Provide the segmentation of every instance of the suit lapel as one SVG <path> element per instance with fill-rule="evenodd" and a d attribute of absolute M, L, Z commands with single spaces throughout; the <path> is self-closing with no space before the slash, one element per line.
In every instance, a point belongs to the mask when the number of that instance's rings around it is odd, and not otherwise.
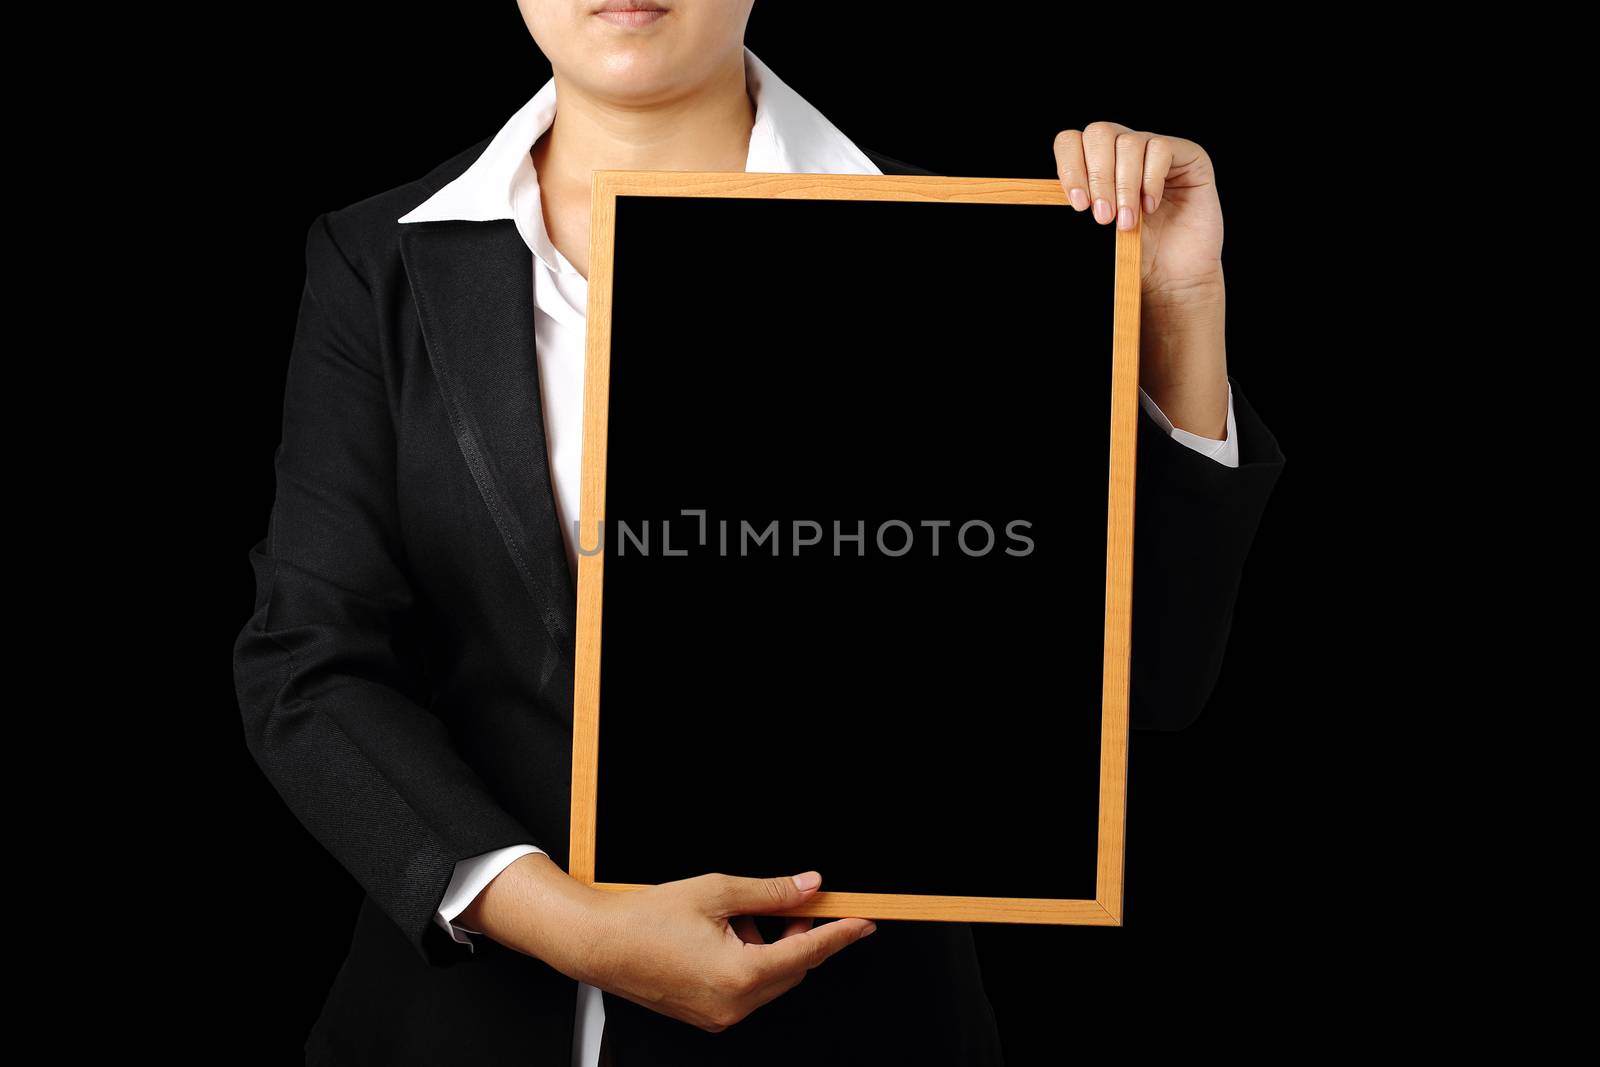
<path fill-rule="evenodd" d="M 531 254 L 511 219 L 484 221 L 431 221 L 407 223 L 400 228 L 400 248 L 434 374 L 440 387 L 455 437 L 482 498 L 553 641 L 570 657 L 574 647 L 576 596 L 555 506 L 536 363 Z M 885 174 L 933 172 L 862 149 Z"/>
<path fill-rule="evenodd" d="M 554 642 L 569 656 L 573 650 L 575 593 L 554 503 L 536 362 L 531 255 L 511 220 L 410 223 L 400 228 L 400 247 L 430 360 L 457 441 L 482 498 Z"/>

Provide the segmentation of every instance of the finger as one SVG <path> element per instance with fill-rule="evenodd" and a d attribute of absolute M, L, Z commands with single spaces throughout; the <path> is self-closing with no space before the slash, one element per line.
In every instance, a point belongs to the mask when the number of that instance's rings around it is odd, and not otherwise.
<path fill-rule="evenodd" d="M 800 905 L 813 896 L 822 879 L 818 872 L 809 871 L 792 877 L 748 878 L 717 874 L 705 876 L 706 905 L 714 918 L 743 914 L 774 914 Z"/>
<path fill-rule="evenodd" d="M 1085 163 L 1096 222 L 1110 224 L 1116 217 L 1115 201 L 1116 195 L 1116 141 L 1119 134 L 1128 128 L 1109 122 L 1095 122 L 1086 127 L 1083 133 Z"/>
<path fill-rule="evenodd" d="M 737 916 L 730 919 L 730 925 L 741 941 L 750 944 L 766 944 L 765 939 L 751 916 Z"/>
<path fill-rule="evenodd" d="M 875 924 L 865 919 L 847 918 L 827 922 L 765 946 L 749 946 L 755 957 L 758 982 L 769 984 L 783 983 L 796 974 L 803 976 L 805 972 L 821 964 L 837 952 L 871 934 L 876 928 Z"/>
<path fill-rule="evenodd" d="M 1089 185 L 1083 150 L 1082 132 L 1075 130 L 1063 130 L 1057 134 L 1053 146 L 1058 173 L 1069 200 L 1075 210 L 1079 212 L 1087 210 L 1090 206 Z"/>
<path fill-rule="evenodd" d="M 1132 230 L 1137 223 L 1141 209 L 1140 194 L 1144 170 L 1145 147 L 1149 139 L 1149 134 L 1136 131 L 1128 131 L 1119 135 L 1116 140 L 1115 180 L 1117 203 L 1117 227 L 1122 230 Z"/>
<path fill-rule="evenodd" d="M 1155 134 L 1146 145 L 1143 178 L 1143 207 L 1146 214 L 1153 214 L 1162 201 L 1166 179 L 1171 169 L 1173 158 L 1172 144 L 1169 139 Z"/>
<path fill-rule="evenodd" d="M 803 933 L 815 926 L 815 918 L 800 918 L 796 917 L 787 922 L 781 934 L 780 939 Z"/>

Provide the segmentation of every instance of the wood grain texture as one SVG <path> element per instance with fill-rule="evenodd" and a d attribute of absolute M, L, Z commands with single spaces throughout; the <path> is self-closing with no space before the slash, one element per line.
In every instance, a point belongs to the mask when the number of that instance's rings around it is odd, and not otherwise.
<path fill-rule="evenodd" d="M 982 921 L 1061 925 L 1121 925 L 1098 901 L 999 897 L 859 893 L 819 891 L 804 907 L 770 913 L 774 915 L 831 918 L 858 917 L 959 922 Z M 595 888 L 615 892 L 626 892 L 649 888 L 646 884 L 594 883 Z"/>
<path fill-rule="evenodd" d="M 821 892 L 804 908 L 782 913 L 801 916 L 1116 926 L 1122 923 L 1128 735 L 1128 707 L 1140 307 L 1142 214 L 1134 230 L 1116 232 L 1113 359 L 1108 474 L 1105 619 L 1096 900 Z M 602 170 L 593 173 L 581 497 L 581 545 L 603 546 L 613 270 L 617 197 L 624 195 L 1060 205 L 1071 209 L 1058 180 L 901 175 L 854 175 Z M 604 557 L 579 554 L 569 875 L 603 890 L 622 892 L 646 888 L 642 885 L 596 882 L 600 649 Z"/>
<path fill-rule="evenodd" d="M 1068 204 L 1061 182 L 1053 179 L 1016 179 L 906 175 L 854 175 L 727 172 L 598 170 L 593 173 L 593 211 L 603 199 L 613 201 L 619 195 L 945 202 L 1033 204 Z"/>
<path fill-rule="evenodd" d="M 569 874 L 577 880 L 593 883 L 595 874 L 596 814 L 598 783 L 600 645 L 604 552 L 585 553 L 585 546 L 603 547 L 611 324 L 611 301 L 614 258 L 615 194 L 604 193 L 597 172 L 591 203 L 591 242 L 586 319 L 584 410 L 580 504 L 577 628 L 575 638 L 575 678 Z"/>
<path fill-rule="evenodd" d="M 1117 231 L 1108 493 L 1105 627 L 1096 898 L 1099 904 L 1119 926 L 1122 920 L 1131 642 L 1131 608 L 1137 428 L 1141 278 L 1142 213 L 1133 231 Z"/>

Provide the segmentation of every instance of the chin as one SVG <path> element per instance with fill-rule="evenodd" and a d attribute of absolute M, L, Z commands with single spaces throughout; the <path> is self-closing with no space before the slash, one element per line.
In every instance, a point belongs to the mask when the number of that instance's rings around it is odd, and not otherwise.
<path fill-rule="evenodd" d="M 673 60 L 667 48 L 656 42 L 636 41 L 626 45 L 608 47 L 592 68 L 595 72 L 591 88 L 609 98 L 618 100 L 647 102 L 653 99 L 672 94 L 682 79 L 682 69 Z"/>

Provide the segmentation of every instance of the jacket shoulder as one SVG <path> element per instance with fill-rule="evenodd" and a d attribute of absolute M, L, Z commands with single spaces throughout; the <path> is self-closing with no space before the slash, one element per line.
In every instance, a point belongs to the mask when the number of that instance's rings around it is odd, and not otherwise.
<path fill-rule="evenodd" d="M 313 230 L 325 223 L 328 232 L 345 253 L 354 260 L 369 260 L 386 252 L 398 253 L 399 219 L 462 173 L 482 154 L 492 139 L 492 135 L 478 141 L 437 164 L 421 176 L 327 211 L 310 224 Z"/>

